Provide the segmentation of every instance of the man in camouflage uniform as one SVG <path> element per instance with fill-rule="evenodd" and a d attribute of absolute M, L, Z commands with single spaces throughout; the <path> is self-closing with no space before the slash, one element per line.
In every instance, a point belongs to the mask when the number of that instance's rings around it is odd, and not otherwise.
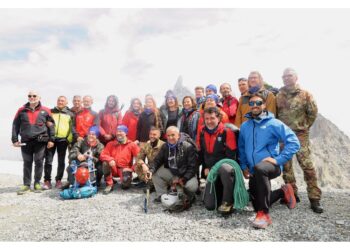
<path fill-rule="evenodd" d="M 316 172 L 311 159 L 309 136 L 309 130 L 316 118 L 318 110 L 315 102 L 311 94 L 305 90 L 301 89 L 297 82 L 298 79 L 295 70 L 288 68 L 284 71 L 282 78 L 285 86 L 281 88 L 279 93 L 276 98 L 277 110 L 277 117 L 288 126 L 296 133 L 301 145 L 300 151 L 296 154 L 298 162 L 304 173 L 304 179 L 307 185 L 307 190 L 312 210 L 317 213 L 322 213 L 323 209 L 320 204 L 321 194 L 322 192 L 318 186 Z M 284 165 L 283 180 L 284 178 L 285 183 L 290 183 L 293 187 L 296 197 L 297 195 L 297 189 L 296 182 L 292 166 L 292 161 L 290 161 Z"/>
<path fill-rule="evenodd" d="M 149 134 L 149 141 L 142 146 L 140 151 L 137 156 L 136 163 L 136 167 L 135 171 L 140 179 L 140 180 L 145 181 L 145 182 L 150 181 L 147 177 L 146 175 L 149 170 L 149 165 L 154 159 L 158 153 L 159 153 L 160 149 L 164 143 L 160 138 L 160 129 L 155 127 L 152 127 Z M 151 189 L 154 190 L 153 186 L 151 183 Z M 146 159 L 147 157 L 147 162 L 148 164 L 145 163 Z"/>

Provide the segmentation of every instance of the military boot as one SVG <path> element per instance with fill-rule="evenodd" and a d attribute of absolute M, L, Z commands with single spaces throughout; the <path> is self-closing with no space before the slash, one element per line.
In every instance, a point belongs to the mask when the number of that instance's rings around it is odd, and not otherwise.
<path fill-rule="evenodd" d="M 312 208 L 313 212 L 318 213 L 323 213 L 323 211 L 324 211 L 322 206 L 320 204 L 319 200 L 310 200 L 311 210 Z"/>

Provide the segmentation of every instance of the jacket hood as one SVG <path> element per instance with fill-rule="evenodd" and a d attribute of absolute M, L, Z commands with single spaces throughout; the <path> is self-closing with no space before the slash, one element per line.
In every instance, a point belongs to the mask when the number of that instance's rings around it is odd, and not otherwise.
<path fill-rule="evenodd" d="M 268 111 L 263 111 L 259 116 L 259 117 L 254 119 L 251 112 L 248 113 L 244 116 L 250 120 L 254 120 L 252 121 L 259 123 L 263 121 L 271 119 L 275 117 L 274 114 Z"/>
<path fill-rule="evenodd" d="M 24 106 L 24 108 L 29 109 L 30 109 L 30 104 L 28 101 Z M 39 100 L 37 107 L 36 105 L 35 110 L 39 109 L 41 107 L 41 103 Z"/>

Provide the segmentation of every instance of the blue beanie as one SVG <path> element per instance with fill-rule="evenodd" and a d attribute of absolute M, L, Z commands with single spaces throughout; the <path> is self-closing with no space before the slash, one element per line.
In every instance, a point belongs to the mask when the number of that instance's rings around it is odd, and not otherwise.
<path fill-rule="evenodd" d="M 123 125 L 119 125 L 117 128 L 117 131 L 122 131 L 126 134 L 128 134 L 128 130 L 127 126 Z"/>
<path fill-rule="evenodd" d="M 166 93 L 165 97 L 166 101 L 168 98 L 174 98 L 176 101 L 177 98 L 172 90 L 168 90 Z"/>
<path fill-rule="evenodd" d="M 90 127 L 89 132 L 89 133 L 92 132 L 96 135 L 97 138 L 100 134 L 99 127 L 95 125 L 95 126 Z"/>
<path fill-rule="evenodd" d="M 210 98 L 211 99 L 213 99 L 216 103 L 217 105 L 219 101 L 219 100 L 218 96 L 216 94 L 213 94 L 206 96 L 206 100 Z"/>
<path fill-rule="evenodd" d="M 214 91 L 215 94 L 217 94 L 217 89 L 215 85 L 211 84 L 207 86 L 206 89 L 206 90 L 209 89 L 213 91 Z"/>

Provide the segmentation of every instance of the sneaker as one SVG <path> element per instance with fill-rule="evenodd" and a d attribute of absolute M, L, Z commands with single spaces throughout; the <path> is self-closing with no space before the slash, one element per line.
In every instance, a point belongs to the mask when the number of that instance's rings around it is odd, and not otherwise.
<path fill-rule="evenodd" d="M 295 208 L 296 204 L 296 199 L 294 195 L 294 191 L 292 186 L 290 185 L 292 184 L 284 184 L 286 185 L 282 185 L 281 188 L 283 190 L 284 194 L 284 199 L 288 208 L 291 209 Z"/>
<path fill-rule="evenodd" d="M 52 188 L 51 182 L 49 181 L 44 181 L 44 185 L 42 187 L 43 190 L 48 190 Z"/>
<path fill-rule="evenodd" d="M 39 193 L 42 191 L 43 191 L 43 189 L 40 184 L 41 183 L 35 183 L 34 186 L 34 192 Z"/>
<path fill-rule="evenodd" d="M 30 192 L 30 187 L 26 185 L 22 185 L 18 191 L 17 190 L 17 195 L 22 195 Z"/>
<path fill-rule="evenodd" d="M 254 228 L 263 229 L 268 228 L 266 227 L 272 224 L 272 221 L 268 213 L 265 213 L 265 212 L 261 210 L 262 211 L 258 211 L 255 220 L 253 222 L 253 226 Z"/>
<path fill-rule="evenodd" d="M 219 208 L 218 209 L 218 213 L 222 214 L 223 215 L 227 215 L 231 213 L 233 209 L 233 205 L 228 203 L 229 202 L 223 202 Z"/>
<path fill-rule="evenodd" d="M 107 185 L 103 192 L 104 195 L 106 195 L 110 193 L 113 189 L 113 186 L 108 185 L 108 187 Z"/>
<path fill-rule="evenodd" d="M 62 188 L 62 181 L 60 180 L 56 180 L 55 188 L 60 189 Z"/>
<path fill-rule="evenodd" d="M 311 210 L 312 208 L 313 212 L 318 213 L 323 213 L 323 211 L 324 211 L 322 206 L 321 206 L 319 201 L 317 200 L 312 200 L 314 201 L 310 201 L 311 206 Z"/>

